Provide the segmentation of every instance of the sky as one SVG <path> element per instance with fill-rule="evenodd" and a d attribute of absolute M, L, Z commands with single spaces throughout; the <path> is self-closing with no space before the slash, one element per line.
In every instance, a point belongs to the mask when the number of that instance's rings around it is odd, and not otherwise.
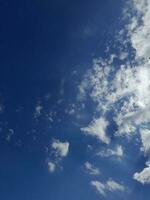
<path fill-rule="evenodd" d="M 92 0 L 50 0 L 21 0 L 0 0 L 0 16 L 1 20 L 0 33 L 0 166 L 0 198 L 4 200 L 105 200 L 145 200 L 150 194 L 150 43 L 150 0 Z"/>

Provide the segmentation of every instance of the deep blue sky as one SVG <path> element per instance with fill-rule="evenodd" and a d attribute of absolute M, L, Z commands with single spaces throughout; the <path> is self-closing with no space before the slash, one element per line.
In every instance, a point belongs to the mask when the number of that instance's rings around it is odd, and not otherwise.
<path fill-rule="evenodd" d="M 123 1 L 117 0 L 55 0 L 0 0 L 0 17 L 1 21 L 0 26 L 0 102 L 3 106 L 4 111 L 0 116 L 0 199 L 5 200 L 73 200 L 91 200 L 103 199 L 89 185 L 90 177 L 83 173 L 82 165 L 87 159 L 91 159 L 103 170 L 105 174 L 113 175 L 118 173 L 118 181 L 121 175 L 127 183 L 125 172 L 128 171 L 128 175 L 133 174 L 133 169 L 128 170 L 124 167 L 121 172 L 118 172 L 119 165 L 113 168 L 109 168 L 109 162 L 97 159 L 88 153 L 86 144 L 91 143 L 98 147 L 97 142 L 81 135 L 78 126 L 74 126 L 73 119 L 65 115 L 65 110 L 74 97 L 76 92 L 76 83 L 80 81 L 85 71 L 91 64 L 92 58 L 100 56 L 107 56 L 104 51 L 107 45 L 113 43 L 115 31 L 120 25 L 119 19 L 123 5 Z M 64 141 L 67 140 L 70 142 L 70 151 L 68 156 L 63 163 L 63 169 L 53 174 L 49 174 L 46 163 L 47 154 L 45 148 L 49 146 L 51 141 L 54 137 Z M 35 106 L 39 101 L 44 107 L 43 115 L 45 116 L 50 109 L 58 114 L 50 128 L 49 123 L 43 116 L 37 122 L 33 116 Z M 148 189 L 140 187 L 139 192 L 141 196 L 125 198 L 126 199 L 144 199 L 140 190 L 144 189 L 145 195 Z M 9 142 L 6 139 L 10 129 L 14 129 L 14 134 Z M 65 94 L 60 92 L 62 85 L 65 89 Z M 63 99 L 63 103 L 57 104 L 59 99 Z M 127 161 L 135 164 L 138 160 Z M 46 94 L 50 94 L 50 98 L 46 98 Z M 35 142 L 33 136 L 37 136 Z M 78 75 L 74 75 L 77 71 Z M 137 194 L 137 188 L 135 190 Z"/>

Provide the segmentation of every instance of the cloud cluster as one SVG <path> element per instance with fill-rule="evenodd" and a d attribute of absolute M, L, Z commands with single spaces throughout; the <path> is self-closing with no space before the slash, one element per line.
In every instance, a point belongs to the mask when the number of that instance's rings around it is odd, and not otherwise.
<path fill-rule="evenodd" d="M 125 188 L 122 184 L 118 183 L 115 181 L 111 179 L 110 179 L 105 183 L 103 183 L 99 181 L 91 181 L 91 186 L 93 186 L 96 190 L 97 192 L 104 196 L 106 196 L 107 192 L 113 192 L 117 191 L 121 192 L 125 191 Z"/>
<path fill-rule="evenodd" d="M 148 162 L 147 160 L 146 167 L 140 172 L 136 172 L 133 176 L 134 179 L 143 184 L 150 184 L 150 166 L 149 162 L 150 154 L 150 132 L 149 128 L 150 116 L 150 67 L 150 43 L 149 45 L 150 37 L 150 19 L 149 21 L 150 15 L 150 1 L 146 0 L 133 0 L 134 9 L 137 13 L 135 15 L 131 17 L 131 22 L 128 26 L 128 32 L 131 40 L 132 46 L 136 51 L 136 58 L 138 62 L 141 62 L 140 67 L 141 69 L 140 74 L 142 81 L 143 79 L 141 86 L 141 99 L 143 98 L 144 105 L 143 106 L 143 111 L 138 113 L 138 118 L 140 122 L 145 122 L 145 128 L 140 130 L 141 140 L 142 145 L 141 149 L 144 153 L 144 155 L 148 157 Z"/>
<path fill-rule="evenodd" d="M 104 115 L 111 111 L 115 114 L 113 118 L 118 127 L 118 132 L 115 134 L 121 135 L 125 134 L 130 135 L 136 131 L 137 126 L 150 121 L 150 65 L 144 65 L 136 67 L 121 65 L 117 71 L 109 65 L 101 60 L 97 60 L 97 63 L 95 60 L 92 70 L 90 70 L 83 81 L 88 82 L 84 85 L 88 85 L 88 87 L 84 88 L 84 92 L 92 101 L 97 103 L 97 107 L 96 109 L 99 114 Z M 105 130 L 108 124 L 107 119 L 104 119 L 104 117 L 100 117 L 99 119 L 94 119 L 92 123 L 86 128 L 82 128 L 81 130 L 86 132 L 91 135 L 96 136 L 100 139 L 105 143 L 109 143 L 110 142 L 106 135 Z"/>
<path fill-rule="evenodd" d="M 149 143 L 150 139 L 150 132 L 149 128 L 150 120 L 150 42 L 150 0 L 133 0 L 128 2 L 128 6 L 124 9 L 123 15 L 124 23 L 127 23 L 122 30 L 121 29 L 118 35 L 118 41 L 120 41 L 119 54 L 110 54 L 108 58 L 103 59 L 103 58 L 94 59 L 92 67 L 88 70 L 79 86 L 78 100 L 82 102 L 90 101 L 96 106 L 92 121 L 85 127 L 80 130 L 87 135 L 95 137 L 102 142 L 108 145 L 112 142 L 111 141 L 108 130 L 112 123 L 118 128 L 112 130 L 115 137 L 122 136 L 132 137 L 140 131 L 141 136 L 142 148 L 144 155 L 148 157 L 148 162 L 150 155 L 150 147 Z M 146 165 L 148 166 L 139 173 L 134 174 L 134 179 L 142 183 L 150 183 L 150 165 Z M 119 144 L 115 150 L 109 148 L 99 153 L 101 157 L 119 156 L 123 156 L 123 149 Z M 105 185 L 99 182 L 91 182 L 101 193 L 104 193 Z M 130 44 L 131 48 L 126 44 Z M 144 126 L 145 130 L 141 130 Z"/>
<path fill-rule="evenodd" d="M 121 158 L 122 156 L 123 158 L 123 152 L 124 154 L 123 149 L 123 147 L 121 145 L 117 145 L 114 149 L 109 149 L 111 148 L 105 149 L 97 153 L 98 156 L 105 157 L 113 157 L 113 156 Z"/>
<path fill-rule="evenodd" d="M 61 162 L 63 158 L 67 156 L 69 152 L 69 142 L 65 141 L 67 142 L 62 142 L 59 140 L 54 139 L 51 145 L 51 154 L 53 154 L 53 159 L 49 158 L 47 163 L 48 165 L 49 172 L 53 173 L 54 171 L 55 173 L 56 168 L 59 167 L 60 163 Z"/>

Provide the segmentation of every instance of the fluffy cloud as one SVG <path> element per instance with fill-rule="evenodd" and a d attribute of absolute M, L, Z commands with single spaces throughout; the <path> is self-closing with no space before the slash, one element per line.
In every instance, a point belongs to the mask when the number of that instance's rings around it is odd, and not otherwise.
<path fill-rule="evenodd" d="M 113 180 L 109 179 L 106 183 L 103 183 L 99 181 L 91 181 L 91 184 L 100 194 L 105 196 L 107 193 L 108 192 L 120 191 L 121 192 L 125 191 L 125 187 L 121 184 L 116 182 Z"/>
<path fill-rule="evenodd" d="M 52 144 L 52 148 L 56 151 L 57 156 L 62 157 L 66 157 L 69 151 L 69 142 L 61 142 L 58 140 L 54 140 Z"/>
<path fill-rule="evenodd" d="M 102 118 L 95 119 L 86 127 L 85 128 L 81 128 L 81 131 L 85 132 L 85 134 L 90 135 L 97 138 L 98 139 L 104 143 L 109 144 L 110 140 L 106 133 L 106 129 L 108 125 L 108 123 L 105 119 L 101 117 Z"/>
<path fill-rule="evenodd" d="M 85 162 L 84 167 L 87 173 L 91 175 L 99 175 L 100 173 L 99 169 L 90 163 L 89 162 Z"/>
<path fill-rule="evenodd" d="M 123 155 L 123 149 L 121 145 L 117 145 L 114 149 L 106 149 L 101 151 L 97 153 L 98 156 L 105 157 L 109 157 L 113 156 L 118 157 L 122 157 Z"/>
<path fill-rule="evenodd" d="M 61 163 L 63 158 L 67 156 L 69 152 L 69 142 L 65 141 L 67 142 L 61 142 L 60 140 L 56 139 L 54 139 L 51 145 L 51 154 L 48 158 L 47 160 L 49 161 L 47 163 L 49 171 L 50 172 L 52 173 L 55 172 L 56 169 L 61 167 Z M 51 156 L 52 155 L 54 156 Z M 54 158 L 51 158 L 52 157 Z"/>
<path fill-rule="evenodd" d="M 150 184 L 150 163 L 147 163 L 147 167 L 142 170 L 141 172 L 137 172 L 133 175 L 133 179 L 134 179 L 139 182 L 143 184 Z"/>

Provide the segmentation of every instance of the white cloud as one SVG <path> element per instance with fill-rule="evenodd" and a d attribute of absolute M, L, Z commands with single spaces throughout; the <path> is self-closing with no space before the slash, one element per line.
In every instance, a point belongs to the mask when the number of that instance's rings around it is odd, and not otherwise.
<path fill-rule="evenodd" d="M 149 161 L 145 164 L 147 165 L 141 172 L 137 172 L 133 175 L 133 179 L 134 179 L 139 182 L 143 184 L 150 184 L 150 163 Z M 146 157 L 147 156 L 150 157 L 150 130 L 146 129 L 142 129 L 140 130 L 142 145 L 141 149 L 144 153 Z"/>
<path fill-rule="evenodd" d="M 114 112 L 114 119 L 118 127 L 118 131 L 115 135 L 125 135 L 130 136 L 134 133 L 136 133 L 136 127 L 142 124 L 150 122 L 150 63 L 148 58 L 150 57 L 150 43 L 149 45 L 150 37 L 150 1 L 146 0 L 132 0 L 128 5 L 124 13 L 125 17 L 129 19 L 128 21 L 129 23 L 120 32 L 120 34 L 124 34 L 128 36 L 125 38 L 121 38 L 120 45 L 122 45 L 119 55 L 111 54 L 109 55 L 108 59 L 94 59 L 92 69 L 88 71 L 81 83 L 79 87 L 79 96 L 84 97 L 82 100 L 85 101 L 90 98 L 94 103 L 97 103 L 97 107 L 96 109 L 99 114 L 102 113 L 104 114 L 110 111 Z M 126 42 L 130 43 L 130 44 L 136 51 L 136 58 L 130 61 L 128 57 L 129 53 L 129 47 L 126 47 Z M 115 66 L 114 59 L 120 59 L 124 63 L 120 66 Z M 128 34 L 125 34 L 127 30 Z"/>
<path fill-rule="evenodd" d="M 99 181 L 91 181 L 91 186 L 93 186 L 96 190 L 98 192 L 102 195 L 106 195 L 105 192 L 105 185 Z"/>
<path fill-rule="evenodd" d="M 48 168 L 50 173 L 53 173 L 56 169 L 56 164 L 50 161 L 48 163 Z"/>
<path fill-rule="evenodd" d="M 132 8 L 136 11 L 136 15 L 135 15 L 131 18 L 131 22 L 128 27 L 128 29 L 130 36 L 132 44 L 136 51 L 136 54 L 137 58 L 149 58 L 150 54 L 150 43 L 149 45 L 150 37 L 150 20 L 149 22 L 150 14 L 150 1 L 148 0 L 133 0 L 133 5 L 135 6 Z M 139 22 L 143 21 L 142 22 L 142 23 Z"/>
<path fill-rule="evenodd" d="M 132 11 L 135 11 L 133 16 L 130 15 L 131 20 L 127 27 L 128 32 L 130 40 L 132 46 L 136 51 L 136 58 L 137 66 L 139 71 L 138 75 L 139 83 L 137 88 L 137 92 L 138 100 L 140 107 L 140 109 L 131 115 L 130 120 L 134 118 L 136 123 L 136 124 L 140 125 L 144 122 L 145 129 L 141 129 L 140 131 L 142 144 L 142 148 L 141 148 L 144 152 L 145 156 L 149 157 L 150 153 L 150 130 L 149 130 L 150 114 L 150 64 L 149 60 L 150 56 L 150 42 L 149 44 L 150 38 L 150 1 L 148 0 L 132 0 L 133 4 Z M 133 177 L 136 180 L 143 184 L 149 183 L 150 185 L 150 166 L 148 162 L 147 163 L 147 167 L 146 167 L 140 172 L 136 172 Z M 129 9 L 126 13 L 127 15 L 131 12 Z"/>
<path fill-rule="evenodd" d="M 92 70 L 88 71 L 86 77 L 83 81 L 89 86 L 84 89 L 84 95 L 86 94 L 87 98 L 90 98 L 93 102 L 97 104 L 96 110 L 99 114 L 102 113 L 104 114 L 111 111 L 114 113 L 114 120 L 118 126 L 118 130 L 117 135 L 121 135 L 125 134 L 127 135 L 131 135 L 136 132 L 137 125 L 150 122 L 150 64 L 145 63 L 136 67 L 121 65 L 117 71 L 105 61 L 101 59 L 94 61 Z M 95 131 L 95 127 L 98 125 L 96 120 L 96 124 L 94 120 L 88 127 L 81 130 L 86 130 L 86 133 L 92 134 L 96 136 L 100 139 L 99 135 Z"/>
<path fill-rule="evenodd" d="M 105 183 L 103 183 L 99 181 L 91 181 L 91 185 L 97 190 L 97 192 L 101 193 L 100 194 L 105 196 L 107 193 L 108 192 L 113 192 L 117 191 L 121 192 L 125 191 L 125 188 L 122 184 L 118 183 L 115 181 L 111 179 L 110 179 Z"/>
<path fill-rule="evenodd" d="M 116 190 L 120 191 L 124 191 L 125 190 L 124 186 L 110 179 L 111 180 L 108 180 L 106 184 L 106 188 L 110 191 L 116 191 Z"/>
<path fill-rule="evenodd" d="M 99 169 L 90 163 L 89 162 L 85 162 L 84 166 L 86 171 L 88 172 L 86 173 L 89 173 L 91 175 L 99 175 L 100 173 Z"/>
<path fill-rule="evenodd" d="M 60 140 L 56 139 L 55 138 L 52 142 L 51 147 L 51 151 L 49 157 L 47 159 L 47 163 L 49 171 L 50 172 L 52 173 L 55 172 L 56 168 L 61 168 L 62 170 L 62 162 L 63 158 L 67 156 L 69 152 L 69 142 L 65 141 L 67 142 L 61 142 Z M 49 149 L 46 150 L 49 151 Z"/>
<path fill-rule="evenodd" d="M 114 148 L 116 149 L 106 149 L 101 151 L 97 153 L 98 156 L 105 157 L 109 157 L 113 156 L 118 157 L 122 157 L 123 155 L 123 149 L 121 145 L 118 145 Z"/>
<path fill-rule="evenodd" d="M 150 164 L 148 163 L 147 162 L 147 167 L 142 170 L 141 172 L 137 172 L 133 175 L 133 179 L 134 179 L 139 182 L 143 184 L 150 184 Z"/>
<path fill-rule="evenodd" d="M 107 135 L 106 133 L 106 129 L 108 125 L 108 123 L 103 117 L 99 117 L 101 118 L 95 119 L 86 127 L 82 128 L 81 127 L 81 131 L 85 132 L 85 134 L 90 135 L 97 138 L 104 143 L 108 144 L 110 143 L 110 139 Z"/>
<path fill-rule="evenodd" d="M 122 60 L 126 60 L 124 59 L 128 58 L 128 53 L 126 52 L 120 52 L 119 59 Z"/>
<path fill-rule="evenodd" d="M 56 151 L 57 156 L 62 157 L 66 157 L 68 155 L 69 149 L 69 142 L 61 142 L 58 140 L 53 140 L 52 144 L 52 148 Z"/>
<path fill-rule="evenodd" d="M 108 145 L 111 139 L 107 136 L 106 131 L 108 124 L 111 125 L 108 117 L 109 113 L 112 113 L 112 117 L 117 126 L 117 130 L 114 136 L 123 136 L 132 137 L 133 134 L 137 134 L 140 127 L 141 131 L 141 138 L 143 150 L 146 156 L 150 157 L 150 139 L 149 135 L 150 131 L 149 129 L 150 117 L 150 47 L 150 0 L 133 0 L 128 2 L 128 5 L 124 11 L 124 17 L 129 20 L 124 21 L 126 24 L 122 30 L 121 29 L 118 35 L 117 42 L 120 41 L 120 47 L 117 49 L 121 51 L 116 55 L 113 53 L 108 56 L 108 59 L 94 59 L 93 64 L 90 70 L 88 70 L 79 87 L 79 92 L 80 102 L 91 100 L 95 106 L 96 104 L 95 115 L 100 116 L 97 120 L 93 115 L 93 121 L 86 127 L 80 129 L 87 134 L 95 137 Z M 150 164 L 143 171 L 134 174 L 134 179 L 135 179 L 142 183 L 150 183 Z M 119 151 L 117 150 L 108 149 L 100 153 L 102 157 L 106 153 L 106 157 L 114 155 L 122 156 L 123 152 L 120 147 Z M 110 186 L 110 182 L 103 184 L 99 182 L 92 182 L 92 185 L 96 187 L 101 193 L 105 193 L 104 186 Z M 113 61 L 117 59 L 121 62 L 120 66 Z M 98 120 L 102 118 L 104 123 L 102 123 Z M 145 129 L 141 130 L 144 124 Z M 103 116 L 106 116 L 104 120 Z M 118 43 L 116 43 L 117 48 Z"/>
<path fill-rule="evenodd" d="M 139 132 L 141 133 L 142 147 L 141 149 L 144 151 L 145 155 L 150 155 L 150 130 L 144 129 L 143 129 Z"/>

